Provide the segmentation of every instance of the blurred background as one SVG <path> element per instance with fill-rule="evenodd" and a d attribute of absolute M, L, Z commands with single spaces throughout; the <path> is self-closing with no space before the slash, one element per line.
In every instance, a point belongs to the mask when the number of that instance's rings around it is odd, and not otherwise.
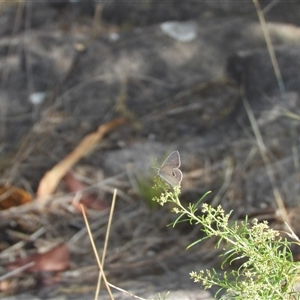
<path fill-rule="evenodd" d="M 274 228 L 281 229 L 285 220 L 299 233 L 299 153 L 300 1 L 260 1 L 258 5 L 250 1 L 41 1 L 23 1 L 0 2 L 0 184 L 0 295 L 5 299 L 55 299 L 58 295 L 66 299 L 92 299 L 97 281 L 98 269 L 78 202 L 82 203 L 87 213 L 98 251 L 102 253 L 114 188 L 118 193 L 104 269 L 109 281 L 142 297 L 148 297 L 171 290 L 177 298 L 194 292 L 199 299 L 208 299 L 209 293 L 199 294 L 200 287 L 189 280 L 189 272 L 218 265 L 218 254 L 213 240 L 185 250 L 188 245 L 202 236 L 201 230 L 184 223 L 173 228 L 166 226 L 176 218 L 169 206 L 161 207 L 151 200 L 160 193 L 152 188 L 157 166 L 174 150 L 180 151 L 182 176 L 181 199 L 184 204 L 195 203 L 207 190 L 212 192 L 203 200 L 214 206 L 221 204 L 226 211 L 233 210 L 232 219 L 243 218 L 247 215 L 269 221 Z M 115 291 L 116 299 L 127 299 L 122 293 Z"/>

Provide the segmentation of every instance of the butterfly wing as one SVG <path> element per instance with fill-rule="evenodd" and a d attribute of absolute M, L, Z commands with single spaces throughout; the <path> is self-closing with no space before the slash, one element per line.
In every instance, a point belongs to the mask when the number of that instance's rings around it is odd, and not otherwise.
<path fill-rule="evenodd" d="M 158 175 L 169 184 L 173 187 L 174 186 L 180 185 L 180 183 L 182 179 L 182 174 L 180 170 L 178 169 L 174 169 L 169 165 L 163 165 L 158 171 Z"/>
<path fill-rule="evenodd" d="M 178 168 L 180 167 L 181 163 L 180 156 L 178 151 L 173 151 L 166 159 L 163 163 L 162 166 L 163 167 L 167 165 L 171 166 L 173 169 Z"/>
<path fill-rule="evenodd" d="M 176 169 L 173 169 L 173 176 L 178 180 L 179 184 L 181 183 L 183 176 L 182 172 L 178 168 L 174 168 Z"/>

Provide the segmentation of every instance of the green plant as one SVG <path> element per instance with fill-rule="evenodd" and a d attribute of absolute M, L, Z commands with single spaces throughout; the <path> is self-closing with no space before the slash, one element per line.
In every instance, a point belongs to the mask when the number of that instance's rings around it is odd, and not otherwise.
<path fill-rule="evenodd" d="M 221 206 L 214 208 L 203 202 L 201 209 L 201 214 L 198 214 L 199 204 L 208 193 L 207 193 L 195 204 L 190 203 L 186 209 L 179 200 L 180 190 L 179 186 L 171 188 L 160 179 L 157 178 L 154 189 L 164 189 L 160 196 L 152 199 L 162 205 L 168 202 L 175 204 L 172 211 L 180 216 L 171 224 L 174 226 L 179 222 L 189 221 L 191 224 L 200 225 L 206 236 L 187 246 L 190 248 L 205 239 L 212 237 L 218 237 L 217 247 L 224 250 L 222 254 L 223 262 L 221 266 L 223 269 L 226 262 L 230 264 L 234 261 L 241 261 L 240 266 L 238 270 L 226 271 L 220 275 L 215 269 L 209 270 L 201 270 L 199 273 L 194 271 L 190 273 L 191 277 L 195 282 L 200 282 L 206 290 L 214 285 L 219 287 L 218 294 L 222 289 L 227 294 L 220 299 L 241 299 L 245 300 L 272 299 L 300 299 L 300 293 L 295 291 L 295 284 L 299 279 L 299 263 L 294 262 L 290 248 L 291 242 L 280 236 L 279 232 L 270 228 L 266 222 L 259 223 L 255 218 L 250 224 L 247 218 L 241 222 L 235 221 L 230 223 L 230 213 L 226 214 Z"/>

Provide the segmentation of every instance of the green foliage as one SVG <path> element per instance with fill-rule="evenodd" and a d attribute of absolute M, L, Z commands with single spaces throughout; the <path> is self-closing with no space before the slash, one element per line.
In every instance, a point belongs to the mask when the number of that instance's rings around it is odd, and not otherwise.
<path fill-rule="evenodd" d="M 149 178 L 146 178 L 142 176 L 137 176 L 137 186 L 139 193 L 149 207 L 150 208 L 154 210 L 158 208 L 159 207 L 158 203 L 152 201 L 152 199 L 159 196 L 159 192 L 158 191 L 153 189 L 152 187 L 153 183 Z"/>
<path fill-rule="evenodd" d="M 159 197 L 152 198 L 161 205 L 171 201 L 176 206 L 171 210 L 179 216 L 172 225 L 175 226 L 178 222 L 187 221 L 195 225 L 200 225 L 205 235 L 205 237 L 196 241 L 187 247 L 189 248 L 205 239 L 212 237 L 218 237 L 217 247 L 223 249 L 222 258 L 223 258 L 222 269 L 225 263 L 231 264 L 234 261 L 240 261 L 240 266 L 237 270 L 227 271 L 221 274 L 214 270 L 202 270 L 198 272 L 194 271 L 190 273 L 191 277 L 195 282 L 199 282 L 206 289 L 217 286 L 227 294 L 220 299 L 241 299 L 245 300 L 278 299 L 300 299 L 300 293 L 295 291 L 295 284 L 299 279 L 299 263 L 294 262 L 290 248 L 291 243 L 280 236 L 279 232 L 270 228 L 266 222 L 259 223 L 255 218 L 250 224 L 247 218 L 242 222 L 237 221 L 230 223 L 230 213 L 226 214 L 221 206 L 214 208 L 205 203 L 202 204 L 201 213 L 198 212 L 200 203 L 208 193 L 207 193 L 195 204 L 190 203 L 186 209 L 179 200 L 180 190 L 180 186 L 171 188 L 166 184 L 157 179 L 154 189 L 164 189 Z"/>

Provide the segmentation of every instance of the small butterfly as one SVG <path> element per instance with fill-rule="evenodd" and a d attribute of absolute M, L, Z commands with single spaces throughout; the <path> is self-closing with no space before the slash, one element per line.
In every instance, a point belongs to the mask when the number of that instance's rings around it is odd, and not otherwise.
<path fill-rule="evenodd" d="M 178 151 L 173 151 L 166 159 L 163 163 L 160 168 L 156 168 L 158 169 L 157 174 L 170 185 L 173 187 L 175 186 L 179 186 L 182 180 L 183 175 L 181 171 L 179 168 L 181 164 L 180 156 Z"/>

